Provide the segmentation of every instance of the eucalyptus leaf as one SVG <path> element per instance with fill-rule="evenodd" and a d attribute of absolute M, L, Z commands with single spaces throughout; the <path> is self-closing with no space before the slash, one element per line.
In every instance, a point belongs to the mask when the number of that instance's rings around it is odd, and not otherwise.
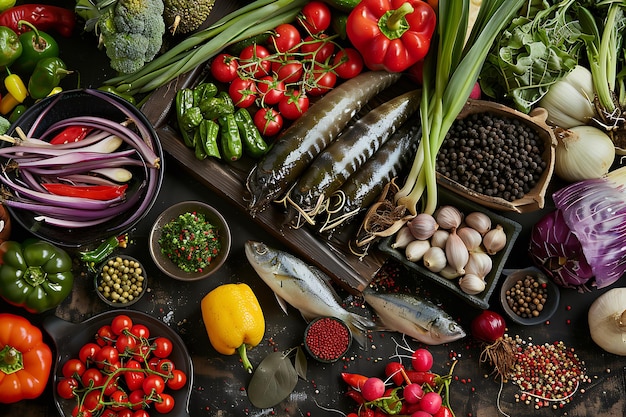
<path fill-rule="evenodd" d="M 260 408 L 264 408 L 273 407 L 289 396 L 294 389 L 298 381 L 298 375 L 288 355 L 282 352 L 273 352 L 265 357 L 257 367 L 252 377 L 248 387 L 248 397 L 254 406 Z"/>

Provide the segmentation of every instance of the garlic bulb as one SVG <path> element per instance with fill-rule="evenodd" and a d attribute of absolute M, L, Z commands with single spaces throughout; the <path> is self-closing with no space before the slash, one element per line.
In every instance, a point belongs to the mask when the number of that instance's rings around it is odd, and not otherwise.
<path fill-rule="evenodd" d="M 462 239 L 458 235 L 455 229 L 452 229 L 446 242 L 445 248 L 445 252 L 448 263 L 460 274 L 464 274 L 465 272 L 464 268 L 469 259 L 469 252 Z"/>
<path fill-rule="evenodd" d="M 471 295 L 475 295 L 480 293 L 484 291 L 486 287 L 485 281 L 480 277 L 476 275 L 470 274 L 466 274 L 459 279 L 459 285 L 462 290 L 466 293 Z"/>
<path fill-rule="evenodd" d="M 462 213 L 455 207 L 450 205 L 445 205 L 437 209 L 434 216 L 436 221 L 440 227 L 447 230 L 454 229 L 459 227 L 463 219 Z"/>
<path fill-rule="evenodd" d="M 471 274 L 476 275 L 482 278 L 486 277 L 492 269 L 493 265 L 493 261 L 490 255 L 484 252 L 477 251 L 469 253 L 469 259 L 465 267 L 466 274 Z"/>
<path fill-rule="evenodd" d="M 626 288 L 614 288 L 601 295 L 593 302 L 588 311 L 588 320 L 591 337 L 594 342 L 603 349 L 608 352 L 617 355 L 626 356 Z"/>
<path fill-rule="evenodd" d="M 393 248 L 400 249 L 404 249 L 409 243 L 415 239 L 410 230 L 407 226 L 403 226 L 396 234 L 395 239 L 391 246 Z"/>
<path fill-rule="evenodd" d="M 495 228 L 486 233 L 483 239 L 483 245 L 486 251 L 489 255 L 493 255 L 500 251 L 506 246 L 507 238 L 506 233 L 501 225 L 497 225 Z"/>
<path fill-rule="evenodd" d="M 439 247 L 444 248 L 449 235 L 449 232 L 443 229 L 438 229 L 433 235 L 430 240 L 431 244 L 431 246 L 435 246 Z"/>
<path fill-rule="evenodd" d="M 446 254 L 442 248 L 431 246 L 426 252 L 423 256 L 423 263 L 426 268 L 432 272 L 437 273 L 444 269 L 447 264 Z"/>
<path fill-rule="evenodd" d="M 408 261 L 412 262 L 416 262 L 422 259 L 426 252 L 431 246 L 428 240 L 423 240 L 415 239 L 406 246 L 405 250 L 405 254 Z"/>
<path fill-rule="evenodd" d="M 492 226 L 490 217 L 484 213 L 480 212 L 472 212 L 465 217 L 465 221 L 466 225 L 478 231 L 483 236 L 490 230 Z"/>
<path fill-rule="evenodd" d="M 431 238 L 434 233 L 439 227 L 434 217 L 427 213 L 420 213 L 415 217 L 408 222 L 407 225 L 410 229 L 412 233 L 415 238 L 423 240 Z"/>
<path fill-rule="evenodd" d="M 562 179 L 569 182 L 575 182 L 590 179 L 600 178 L 608 172 L 615 159 L 615 144 L 605 132 L 593 126 L 578 126 L 567 129 L 555 129 L 555 135 L 558 141 L 555 151 L 555 174 Z"/>
<path fill-rule="evenodd" d="M 465 245 L 468 251 L 472 252 L 473 251 L 478 250 L 482 242 L 482 237 L 480 233 L 476 229 L 469 227 L 463 227 L 458 229 L 456 233 L 461 239 Z"/>

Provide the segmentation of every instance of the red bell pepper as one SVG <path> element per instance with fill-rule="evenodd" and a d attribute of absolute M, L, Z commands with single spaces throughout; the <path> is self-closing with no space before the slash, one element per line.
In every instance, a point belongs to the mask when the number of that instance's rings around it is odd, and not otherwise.
<path fill-rule="evenodd" d="M 346 25 L 346 29 L 349 40 L 361 54 L 367 67 L 372 70 L 385 70 L 391 72 L 400 72 L 404 71 L 425 57 L 429 49 L 431 40 L 436 26 L 436 13 L 429 4 L 421 0 L 362 0 L 349 14 Z"/>
<path fill-rule="evenodd" d="M 0 13 L 0 26 L 6 26 L 12 28 L 18 35 L 31 29 L 27 26 L 18 24 L 21 20 L 29 22 L 41 31 L 55 30 L 64 37 L 70 37 L 73 33 L 76 23 L 76 16 L 73 10 L 58 6 L 42 4 L 25 4 L 12 7 Z"/>

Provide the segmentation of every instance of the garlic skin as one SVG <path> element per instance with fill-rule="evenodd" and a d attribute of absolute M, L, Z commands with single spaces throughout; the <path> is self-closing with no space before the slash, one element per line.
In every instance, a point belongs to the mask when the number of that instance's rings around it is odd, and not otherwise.
<path fill-rule="evenodd" d="M 468 251 L 472 252 L 478 250 L 479 250 L 480 246 L 482 242 L 482 235 L 475 229 L 471 227 L 462 227 L 456 231 L 457 234 L 461 239 L 465 245 Z"/>
<path fill-rule="evenodd" d="M 472 212 L 465 217 L 465 221 L 466 225 L 478 231 L 483 236 L 491 230 L 492 224 L 490 217 L 484 213 L 480 212 Z"/>
<path fill-rule="evenodd" d="M 486 284 L 484 280 L 478 276 L 473 274 L 466 274 L 459 279 L 459 285 L 463 292 L 472 295 L 476 295 L 484 291 L 486 287 Z"/>
<path fill-rule="evenodd" d="M 449 205 L 444 205 L 437 209 L 434 215 L 436 221 L 439 225 L 439 227 L 448 230 L 454 229 L 458 228 L 461 224 L 463 219 L 463 215 L 456 207 Z"/>
<path fill-rule="evenodd" d="M 484 252 L 471 252 L 469 255 L 469 259 L 465 267 L 466 274 L 471 274 L 475 275 L 484 279 L 491 271 L 493 267 L 493 262 L 491 256 Z"/>
<path fill-rule="evenodd" d="M 431 246 L 424 254 L 423 259 L 423 264 L 428 270 L 432 272 L 437 273 L 444 269 L 447 263 L 446 255 L 444 249 L 435 246 Z"/>
<path fill-rule="evenodd" d="M 415 217 L 408 222 L 407 225 L 416 239 L 425 240 L 431 238 L 434 233 L 439 227 L 434 217 L 427 213 L 420 213 Z"/>
<path fill-rule="evenodd" d="M 406 246 L 405 250 L 405 254 L 408 261 L 412 262 L 416 262 L 421 260 L 426 252 L 431 246 L 430 242 L 427 240 L 421 240 L 415 239 Z"/>
<path fill-rule="evenodd" d="M 622 287 L 612 289 L 601 295 L 592 303 L 588 311 L 588 320 L 591 338 L 602 349 L 610 353 L 622 356 L 626 356 L 626 288 Z"/>
<path fill-rule="evenodd" d="M 431 244 L 431 246 L 436 246 L 441 248 L 445 248 L 445 245 L 449 235 L 449 232 L 443 229 L 438 229 L 433 235 L 430 240 Z"/>
<path fill-rule="evenodd" d="M 410 230 L 408 226 L 404 226 L 397 232 L 395 238 L 394 243 L 392 243 L 391 247 L 397 249 L 404 249 L 409 243 L 415 239 Z"/>
<path fill-rule="evenodd" d="M 615 158 L 615 144 L 605 132 L 593 126 L 576 126 L 569 129 L 555 129 L 555 135 L 558 141 L 555 151 L 555 159 L 554 172 L 560 178 L 568 182 L 575 182 L 590 179 L 595 179 L 607 174 Z"/>
<path fill-rule="evenodd" d="M 483 245 L 486 251 L 489 255 L 493 255 L 500 251 L 506 246 L 507 238 L 506 233 L 501 225 L 497 225 L 495 228 L 486 233 L 483 239 Z"/>
<path fill-rule="evenodd" d="M 457 234 L 455 229 L 452 229 L 452 232 L 450 233 L 446 242 L 445 253 L 449 264 L 460 274 L 465 274 L 465 266 L 469 259 L 469 252 L 462 239 Z"/>

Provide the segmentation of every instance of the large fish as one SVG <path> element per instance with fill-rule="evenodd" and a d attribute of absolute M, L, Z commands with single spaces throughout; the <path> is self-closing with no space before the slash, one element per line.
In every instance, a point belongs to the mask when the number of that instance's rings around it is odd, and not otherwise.
<path fill-rule="evenodd" d="M 298 309 L 307 321 L 320 316 L 330 316 L 338 318 L 346 322 L 351 329 L 354 338 L 361 346 L 365 346 L 368 329 L 375 327 L 375 323 L 366 317 L 348 311 L 339 304 L 339 298 L 329 284 L 329 277 L 321 271 L 288 253 L 268 247 L 263 243 L 249 240 L 245 245 L 245 252 L 248 260 L 258 274 L 273 291 L 282 309 L 287 313 L 285 302 Z"/>
<path fill-rule="evenodd" d="M 428 345 L 437 345 L 454 341 L 463 338 L 466 334 L 462 327 L 456 322 L 442 309 L 431 302 L 416 296 L 402 293 L 378 293 L 369 287 L 363 293 L 364 299 L 373 309 L 381 321 L 384 328 L 402 333 Z"/>

